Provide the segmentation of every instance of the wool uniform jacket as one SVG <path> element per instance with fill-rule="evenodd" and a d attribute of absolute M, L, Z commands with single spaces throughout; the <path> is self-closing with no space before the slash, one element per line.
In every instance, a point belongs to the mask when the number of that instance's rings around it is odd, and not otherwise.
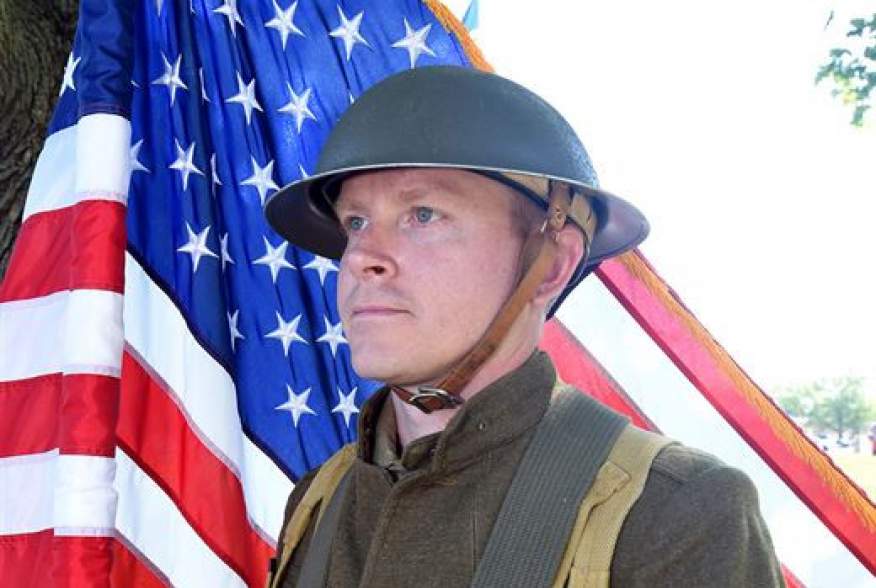
<path fill-rule="evenodd" d="M 395 423 L 386 388 L 368 400 L 360 415 L 357 454 L 339 499 L 339 523 L 331 542 L 326 580 L 327 587 L 433 587 L 448 588 L 469 586 L 518 465 L 547 407 L 557 376 L 548 355 L 536 352 L 517 370 L 501 378 L 468 400 L 442 432 L 414 440 L 398 456 L 395 451 Z M 654 460 L 642 493 L 623 524 L 611 564 L 610 584 L 618 587 L 693 586 L 746 586 L 767 587 L 784 585 L 766 525 L 759 511 L 756 489 L 746 475 L 703 452 L 676 444 L 664 448 Z M 295 587 L 313 535 L 315 516 L 294 552 L 280 585 L 286 588 Z M 299 481 L 288 500 L 283 529 L 315 476 L 315 470 Z"/>

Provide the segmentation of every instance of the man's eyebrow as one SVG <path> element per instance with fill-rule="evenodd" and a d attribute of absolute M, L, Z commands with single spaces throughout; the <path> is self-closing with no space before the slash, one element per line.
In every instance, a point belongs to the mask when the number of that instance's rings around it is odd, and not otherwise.
<path fill-rule="evenodd" d="M 345 199 L 339 196 L 333 204 L 333 208 L 336 214 L 342 210 L 346 212 L 353 211 L 361 212 L 365 210 L 365 206 L 359 202 L 355 201 L 355 200 L 351 202 L 349 198 Z"/>
<path fill-rule="evenodd" d="M 450 183 L 434 181 L 429 181 L 406 188 L 399 193 L 399 197 L 403 202 L 408 202 L 437 193 L 447 197 L 456 198 L 460 198 L 464 196 L 461 190 Z"/>

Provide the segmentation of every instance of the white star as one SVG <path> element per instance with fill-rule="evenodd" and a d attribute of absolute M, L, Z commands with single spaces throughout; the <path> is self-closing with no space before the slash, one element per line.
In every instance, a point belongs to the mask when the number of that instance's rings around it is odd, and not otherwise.
<path fill-rule="evenodd" d="M 132 173 L 139 171 L 151 173 L 149 169 L 144 166 L 138 159 L 139 153 L 143 143 L 143 139 L 142 139 L 130 147 L 129 158 Z"/>
<path fill-rule="evenodd" d="M 354 387 L 347 396 L 338 387 L 339 402 L 331 411 L 332 413 L 336 413 L 340 412 L 343 416 L 347 427 L 349 428 L 351 416 L 360 412 L 355 403 L 355 398 L 357 391 L 357 387 Z"/>
<path fill-rule="evenodd" d="M 351 92 L 349 90 L 348 92 L 348 96 L 349 104 L 351 105 L 354 103 L 355 99 Z"/>
<path fill-rule="evenodd" d="M 200 87 L 201 91 L 201 97 L 205 102 L 210 103 L 211 101 L 208 96 L 205 88 L 203 68 L 199 68 Z"/>
<path fill-rule="evenodd" d="M 364 14 L 364 10 L 358 13 L 352 20 L 348 19 L 339 4 L 337 7 L 338 13 L 341 20 L 339 26 L 330 32 L 330 36 L 343 39 L 345 48 L 347 61 L 349 61 L 353 47 L 357 43 L 361 43 L 366 46 L 371 47 L 358 31 Z"/>
<path fill-rule="evenodd" d="M 418 57 L 423 53 L 427 54 L 434 57 L 435 55 L 434 51 L 426 45 L 426 40 L 432 25 L 429 24 L 415 31 L 410 26 L 405 17 L 404 24 L 406 31 L 406 36 L 392 44 L 392 47 L 406 49 L 409 55 L 410 67 L 414 68 Z"/>
<path fill-rule="evenodd" d="M 266 338 L 273 338 L 278 339 L 283 345 L 284 355 L 288 357 L 288 351 L 292 342 L 295 341 L 307 344 L 306 340 L 297 333 L 298 326 L 301 318 L 301 313 L 288 322 L 285 322 L 279 312 L 276 312 L 278 327 L 273 331 L 265 335 Z"/>
<path fill-rule="evenodd" d="M 305 170 L 301 164 L 299 162 L 299 165 L 298 165 L 302 180 L 303 179 L 305 179 L 309 177 L 309 175 Z"/>
<path fill-rule="evenodd" d="M 317 342 L 329 343 L 333 357 L 336 355 L 337 349 L 338 346 L 343 343 L 348 343 L 342 333 L 342 323 L 340 322 L 333 326 L 326 316 L 324 316 L 324 320 L 326 329 L 326 333 L 321 336 L 317 339 Z"/>
<path fill-rule="evenodd" d="M 252 262 L 255 264 L 267 265 L 270 269 L 273 283 L 275 283 L 280 270 L 285 268 L 292 269 L 296 268 L 285 259 L 285 253 L 289 242 L 285 241 L 275 248 L 273 248 L 267 238 L 263 236 L 266 249 L 266 254 Z"/>
<path fill-rule="evenodd" d="M 311 94 L 311 88 L 306 88 L 301 95 L 296 94 L 291 85 L 287 81 L 287 87 L 291 97 L 289 102 L 277 111 L 289 114 L 295 118 L 297 130 L 300 134 L 302 125 L 305 119 L 309 118 L 313 120 L 317 120 L 315 116 L 310 110 L 308 106 L 308 102 Z"/>
<path fill-rule="evenodd" d="M 237 322 L 238 324 L 239 309 L 232 314 L 227 312 L 228 323 L 231 340 L 232 351 L 234 352 L 235 350 L 236 339 L 246 339 L 239 330 Z"/>
<path fill-rule="evenodd" d="M 318 272 L 321 285 L 324 285 L 325 278 L 329 272 L 337 272 L 338 268 L 330 259 L 316 255 L 313 260 L 304 266 L 304 269 L 311 269 Z"/>
<path fill-rule="evenodd" d="M 307 405 L 307 402 L 312 388 L 307 388 L 300 394 L 296 394 L 290 386 L 286 385 L 288 393 L 288 400 L 284 403 L 275 407 L 276 410 L 286 410 L 291 413 L 294 425 L 297 428 L 299 420 L 302 414 L 308 414 L 315 415 L 318 414 Z"/>
<path fill-rule="evenodd" d="M 252 110 L 255 109 L 262 112 L 264 111 L 257 101 L 255 94 L 255 79 L 253 78 L 248 84 L 244 84 L 239 72 L 237 78 L 239 93 L 225 101 L 228 103 L 236 103 L 241 105 L 244 109 L 247 125 L 250 125 Z"/>
<path fill-rule="evenodd" d="M 68 88 L 74 91 L 76 90 L 74 77 L 75 70 L 81 60 L 81 57 L 74 58 L 72 51 L 68 56 L 68 59 L 64 70 L 62 86 L 59 93 L 59 96 L 63 95 L 64 91 Z"/>
<path fill-rule="evenodd" d="M 228 242 L 229 234 L 225 233 L 220 239 L 220 247 L 221 263 L 222 269 L 224 272 L 226 263 L 235 264 L 228 251 Z"/>
<path fill-rule="evenodd" d="M 178 248 L 176 251 L 190 254 L 193 264 L 193 274 L 197 271 L 201 258 L 204 256 L 219 257 L 206 246 L 209 231 L 211 227 L 209 225 L 202 231 L 196 234 L 187 221 L 186 226 L 189 237 L 189 241 L 184 245 Z"/>
<path fill-rule="evenodd" d="M 161 56 L 164 63 L 164 73 L 150 83 L 154 85 L 163 85 L 167 86 L 170 92 L 170 103 L 172 107 L 174 103 L 176 91 L 179 89 L 187 90 L 187 87 L 180 77 L 181 55 L 179 55 L 172 66 L 164 54 L 162 52 Z"/>
<path fill-rule="evenodd" d="M 214 13 L 222 14 L 227 17 L 230 28 L 231 26 L 232 35 L 236 37 L 236 32 L 235 25 L 240 24 L 243 28 L 244 24 L 237 9 L 237 0 L 223 0 L 223 5 L 213 10 Z"/>
<path fill-rule="evenodd" d="M 175 147 L 177 154 L 177 159 L 168 167 L 177 170 L 181 173 L 182 182 L 184 192 L 187 188 L 189 177 L 192 173 L 203 175 L 203 172 L 196 167 L 193 162 L 196 143 L 192 142 L 186 150 L 183 150 L 177 140 L 175 140 Z"/>
<path fill-rule="evenodd" d="M 279 186 L 272 179 L 273 160 L 269 160 L 265 167 L 260 167 L 251 155 L 251 160 L 253 171 L 253 175 L 241 182 L 241 186 L 252 186 L 257 189 L 260 199 L 261 204 L 263 207 L 268 190 L 278 190 Z"/>
<path fill-rule="evenodd" d="M 298 1 L 293 2 L 289 8 L 285 11 L 277 4 L 276 0 L 272 0 L 275 12 L 275 18 L 265 23 L 266 27 L 275 29 L 279 32 L 283 49 L 285 49 L 286 42 L 290 33 L 305 36 L 303 32 L 294 24 L 294 14 L 297 7 Z"/>

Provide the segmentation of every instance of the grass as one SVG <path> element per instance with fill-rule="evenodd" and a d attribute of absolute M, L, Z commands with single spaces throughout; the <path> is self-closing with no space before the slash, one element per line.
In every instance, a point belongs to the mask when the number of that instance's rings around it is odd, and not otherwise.
<path fill-rule="evenodd" d="M 871 501 L 876 502 L 876 456 L 863 454 L 834 454 L 830 456 L 839 467 L 859 486 L 866 492 Z"/>

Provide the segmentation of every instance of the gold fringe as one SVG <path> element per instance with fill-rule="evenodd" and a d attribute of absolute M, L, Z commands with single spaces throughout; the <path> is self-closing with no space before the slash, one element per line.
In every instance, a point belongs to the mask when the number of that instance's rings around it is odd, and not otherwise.
<path fill-rule="evenodd" d="M 765 395 L 739 367 L 730 356 L 712 337 L 693 315 L 688 311 L 667 286 L 635 251 L 630 251 L 617 258 L 631 274 L 642 283 L 676 316 L 680 319 L 687 329 L 707 351 L 722 371 L 768 424 L 776 436 L 783 441 L 792 452 L 813 468 L 838 499 L 857 515 L 871 532 L 876 532 L 876 506 L 836 468 L 830 458 L 810 444 L 784 414 Z"/>
<path fill-rule="evenodd" d="M 431 11 L 446 30 L 454 35 L 461 43 L 468 59 L 477 69 L 488 72 L 493 72 L 493 68 L 486 60 L 480 50 L 471 38 L 466 28 L 446 6 L 439 0 L 422 0 Z"/>

